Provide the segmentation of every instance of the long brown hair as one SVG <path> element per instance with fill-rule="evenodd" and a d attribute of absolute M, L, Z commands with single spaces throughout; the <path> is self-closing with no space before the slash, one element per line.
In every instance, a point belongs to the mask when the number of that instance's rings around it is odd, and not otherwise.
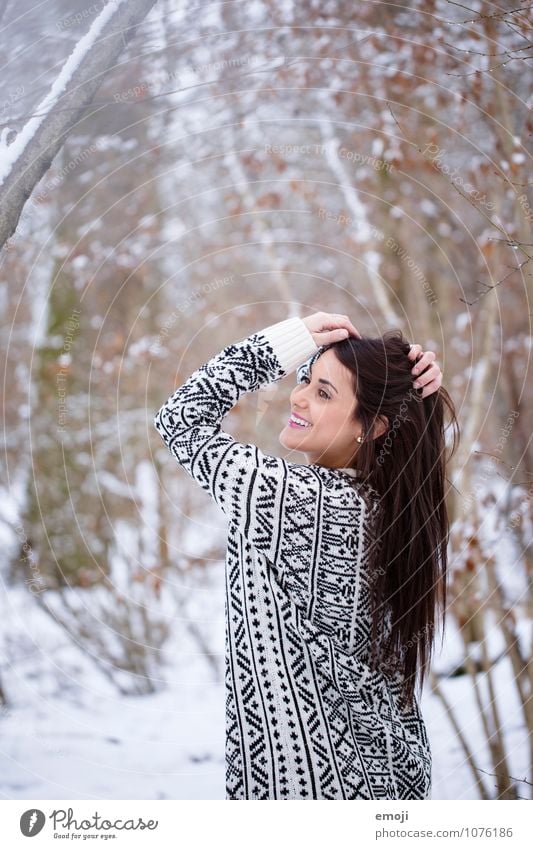
<path fill-rule="evenodd" d="M 400 672 L 402 680 L 402 697 L 411 703 L 419 672 L 421 689 L 427 674 L 433 650 L 436 614 L 441 603 L 443 630 L 445 625 L 448 539 L 449 532 L 445 485 L 446 464 L 458 447 L 460 433 L 454 405 L 448 393 L 442 386 L 434 393 L 422 399 L 420 390 L 413 387 L 412 360 L 408 358 L 409 345 L 400 330 L 389 330 L 380 337 L 349 338 L 323 347 L 332 347 L 340 362 L 352 372 L 354 392 L 357 402 L 356 419 L 365 435 L 353 464 L 378 494 L 382 509 L 377 511 L 375 530 L 376 538 L 370 553 L 370 573 L 373 590 L 371 650 L 373 667 Z M 453 445 L 450 455 L 446 458 L 445 407 L 453 427 Z M 373 440 L 372 434 L 380 416 L 388 417 L 388 429 Z M 389 632 L 388 640 L 382 640 L 387 620 Z"/>

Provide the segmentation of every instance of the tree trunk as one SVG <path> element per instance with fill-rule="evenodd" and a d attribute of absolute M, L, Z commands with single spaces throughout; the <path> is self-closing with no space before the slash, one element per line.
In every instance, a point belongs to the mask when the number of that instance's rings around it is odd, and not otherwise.
<path fill-rule="evenodd" d="M 76 53 L 83 39 L 76 46 L 64 65 L 56 82 L 46 97 L 36 108 L 36 114 L 30 118 L 12 143 L 22 148 L 9 169 L 0 187 L 0 249 L 14 233 L 25 203 L 63 145 L 67 136 L 85 114 L 107 72 L 112 69 L 117 59 L 134 33 L 136 27 L 146 16 L 156 0 L 109 0 L 84 37 L 90 41 L 84 56 L 78 60 Z M 65 83 L 65 92 L 55 99 L 55 89 L 60 77 Z M 24 144 L 24 135 L 28 135 L 28 141 Z M 10 144 L 5 151 L 9 154 Z M 111 4 L 116 11 L 111 12 Z M 91 45 L 91 33 L 94 39 Z"/>

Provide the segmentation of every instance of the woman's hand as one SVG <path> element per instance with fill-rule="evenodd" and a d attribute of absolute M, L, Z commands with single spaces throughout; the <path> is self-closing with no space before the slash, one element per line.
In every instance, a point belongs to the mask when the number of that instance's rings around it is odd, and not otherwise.
<path fill-rule="evenodd" d="M 343 314 L 332 314 L 324 312 L 317 312 L 307 317 L 302 320 L 311 334 L 317 346 L 325 345 L 346 339 L 350 334 L 360 339 L 361 335 L 351 322 L 348 316 Z M 416 363 L 411 370 L 415 380 L 413 384 L 415 388 L 424 387 L 420 397 L 424 398 L 438 390 L 442 382 L 442 372 L 436 361 L 436 353 L 430 350 L 424 352 L 419 344 L 413 344 L 408 354 L 409 358 Z M 420 373 L 425 369 L 424 374 Z"/>
<path fill-rule="evenodd" d="M 302 320 L 311 334 L 317 346 L 326 345 L 346 339 L 350 334 L 359 339 L 361 335 L 351 322 L 347 315 L 339 314 L 331 314 L 324 312 L 317 312 L 303 319 Z"/>
<path fill-rule="evenodd" d="M 442 373 L 439 365 L 435 362 L 436 358 L 436 353 L 430 350 L 423 352 L 422 347 L 418 344 L 413 344 L 408 354 L 409 358 L 417 362 L 410 371 L 416 379 L 413 384 L 414 388 L 423 387 L 423 391 L 419 397 L 424 398 L 438 390 L 442 382 Z M 420 373 L 425 369 L 424 375 Z"/>

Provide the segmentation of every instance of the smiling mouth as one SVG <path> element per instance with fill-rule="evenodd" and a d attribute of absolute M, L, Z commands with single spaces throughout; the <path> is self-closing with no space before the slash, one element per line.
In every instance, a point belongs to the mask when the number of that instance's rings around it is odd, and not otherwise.
<path fill-rule="evenodd" d="M 312 427 L 311 423 L 305 421 L 294 414 L 291 414 L 288 420 L 288 426 L 302 429 L 306 429 Z"/>

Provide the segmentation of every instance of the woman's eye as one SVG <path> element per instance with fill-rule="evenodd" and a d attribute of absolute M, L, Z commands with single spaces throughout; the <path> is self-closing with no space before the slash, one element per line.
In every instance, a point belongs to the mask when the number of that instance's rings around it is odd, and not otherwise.
<path fill-rule="evenodd" d="M 297 379 L 297 383 L 307 382 L 307 383 L 311 382 L 308 376 L 304 374 L 300 375 L 299 375 Z M 330 400 L 330 396 L 323 389 L 319 389 L 319 393 L 320 397 Z"/>

